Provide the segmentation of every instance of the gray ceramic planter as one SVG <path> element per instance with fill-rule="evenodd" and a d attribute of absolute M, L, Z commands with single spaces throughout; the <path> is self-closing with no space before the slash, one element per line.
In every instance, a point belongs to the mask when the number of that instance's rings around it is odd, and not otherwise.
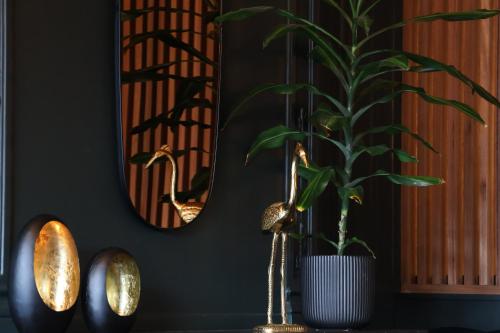
<path fill-rule="evenodd" d="M 373 310 L 375 279 L 375 261 L 372 257 L 356 256 L 308 256 L 303 258 L 301 273 L 302 309 L 304 320 L 309 326 L 316 328 L 356 328 L 366 325 L 370 320 Z"/>

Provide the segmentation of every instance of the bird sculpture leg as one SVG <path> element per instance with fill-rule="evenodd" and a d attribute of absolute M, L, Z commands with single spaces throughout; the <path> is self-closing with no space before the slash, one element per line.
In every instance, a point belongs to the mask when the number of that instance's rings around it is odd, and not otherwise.
<path fill-rule="evenodd" d="M 281 276 L 281 310 L 282 324 L 288 324 L 287 316 L 286 311 L 286 270 L 285 263 L 286 265 L 287 244 L 287 240 L 288 236 L 286 232 L 281 233 L 282 240 L 281 255 L 281 266 L 280 270 Z"/>
<path fill-rule="evenodd" d="M 273 305 L 274 283 L 274 275 L 275 261 L 277 245 L 277 242 L 279 235 L 278 233 L 273 233 L 273 238 L 272 242 L 271 255 L 270 261 L 268 269 L 268 298 L 267 321 L 268 324 L 272 324 L 273 320 L 272 321 L 273 311 Z"/>

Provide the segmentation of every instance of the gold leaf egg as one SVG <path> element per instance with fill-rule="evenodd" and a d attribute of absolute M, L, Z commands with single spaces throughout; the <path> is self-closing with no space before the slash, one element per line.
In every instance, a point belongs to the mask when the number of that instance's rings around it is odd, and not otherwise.
<path fill-rule="evenodd" d="M 106 271 L 106 294 L 109 306 L 110 306 L 113 312 L 120 316 L 130 316 L 135 312 L 139 302 L 141 285 L 140 284 L 140 276 L 139 269 L 133 257 L 125 253 L 119 253 L 114 255 Z"/>
<path fill-rule="evenodd" d="M 38 235 L 35 242 L 34 253 L 34 263 L 33 267 L 36 287 L 43 302 L 51 309 L 57 312 L 65 311 L 71 308 L 76 302 L 79 293 L 80 283 L 80 269 L 77 249 L 73 238 L 68 228 L 62 223 L 58 221 L 50 221 L 43 226 Z"/>

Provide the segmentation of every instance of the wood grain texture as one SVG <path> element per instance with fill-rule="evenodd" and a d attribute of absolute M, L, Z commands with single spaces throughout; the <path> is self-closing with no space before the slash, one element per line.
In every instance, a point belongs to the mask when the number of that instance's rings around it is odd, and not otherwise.
<path fill-rule="evenodd" d="M 402 120 L 404 124 L 430 141 L 440 153 L 435 154 L 406 136 L 402 138 L 403 149 L 417 156 L 420 163 L 402 165 L 402 174 L 425 175 L 445 178 L 446 184 L 426 189 L 402 188 L 402 236 L 401 275 L 403 292 L 434 293 L 500 294 L 499 267 L 500 259 L 498 240 L 500 235 L 498 185 L 498 122 L 497 109 L 471 93 L 470 89 L 461 84 L 456 80 L 441 73 L 417 74 L 405 74 L 402 80 L 411 85 L 423 87 L 430 95 L 459 100 L 473 106 L 485 120 L 488 126 L 483 126 L 455 111 L 441 106 L 427 104 L 414 95 L 404 95 L 402 101 Z M 413 24 L 404 28 L 404 49 L 410 52 L 425 55 L 456 67 L 497 96 L 499 87 L 499 19 L 495 18 L 478 22 L 450 23 L 439 21 L 428 24 Z M 406 0 L 404 4 L 404 19 L 433 12 L 460 11 L 481 8 L 500 8 L 500 0 L 473 0 L 469 1 L 449 0 L 438 1 Z"/>

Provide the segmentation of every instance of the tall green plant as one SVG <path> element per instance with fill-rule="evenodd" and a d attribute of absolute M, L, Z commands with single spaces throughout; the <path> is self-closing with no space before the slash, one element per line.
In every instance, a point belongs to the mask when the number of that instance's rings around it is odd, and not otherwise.
<path fill-rule="evenodd" d="M 263 84 L 252 90 L 233 110 L 226 122 L 245 110 L 244 106 L 249 100 L 262 93 L 289 95 L 305 90 L 322 100 L 308 120 L 314 125 L 313 134 L 281 125 L 269 129 L 258 135 L 247 156 L 247 161 L 263 150 L 279 148 L 289 140 L 300 141 L 311 135 L 330 144 L 340 151 L 342 158 L 336 165 L 320 167 L 314 165 L 308 168 L 301 166 L 301 176 L 306 179 L 308 184 L 302 192 L 297 205 L 299 211 L 307 210 L 331 183 L 335 186 L 340 200 L 340 216 L 338 222 L 338 241 L 327 240 L 341 256 L 349 245 L 357 243 L 365 247 L 373 254 L 365 242 L 355 237 L 349 238 L 347 234 L 347 225 L 351 201 L 361 204 L 363 200 L 363 183 L 371 177 L 383 177 L 396 184 L 422 187 L 444 183 L 442 179 L 433 177 L 402 175 L 380 170 L 368 175 L 354 178 L 353 171 L 359 157 L 366 154 L 372 157 L 391 153 L 403 163 L 414 163 L 418 160 L 408 152 L 385 145 L 365 146 L 363 141 L 367 136 L 383 133 L 391 135 L 403 134 L 408 135 L 430 149 L 436 151 L 427 141 L 401 124 L 392 124 L 360 130 L 357 125 L 360 119 L 380 104 L 388 103 L 405 93 L 416 94 L 426 102 L 452 108 L 483 124 L 483 119 L 475 109 L 462 102 L 429 95 L 424 89 L 386 78 L 386 74 L 394 72 L 412 72 L 416 73 L 443 72 L 459 80 L 475 93 L 493 105 L 500 106 L 498 99 L 454 67 L 428 57 L 395 49 L 366 49 L 367 42 L 389 31 L 401 28 L 408 24 L 437 21 L 462 21 L 488 19 L 500 14 L 500 10 L 480 9 L 466 12 L 438 13 L 417 17 L 387 26 L 375 32 L 371 31 L 373 20 L 369 15 L 381 0 L 351 0 L 343 7 L 335 0 L 322 0 L 339 12 L 351 32 L 350 43 L 343 42 L 341 38 L 312 22 L 283 9 L 267 6 L 249 7 L 226 13 L 215 20 L 220 23 L 243 20 L 259 14 L 270 12 L 287 19 L 287 23 L 276 27 L 263 41 L 264 48 L 277 39 L 293 33 L 306 37 L 315 44 L 309 56 L 336 77 L 342 89 L 342 97 L 310 84 Z"/>

